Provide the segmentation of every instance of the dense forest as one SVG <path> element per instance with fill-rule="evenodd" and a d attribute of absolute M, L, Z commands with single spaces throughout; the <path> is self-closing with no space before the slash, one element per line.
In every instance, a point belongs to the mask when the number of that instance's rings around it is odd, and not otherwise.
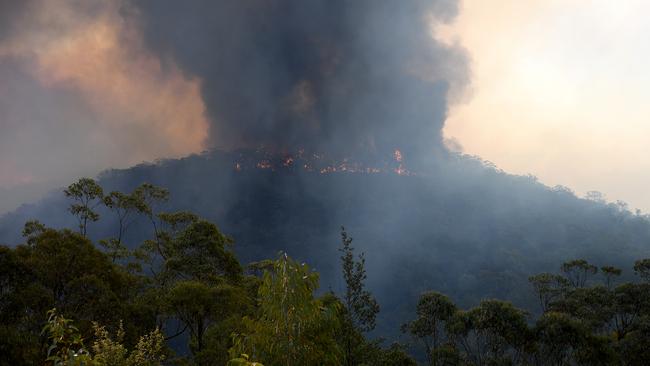
<path fill-rule="evenodd" d="M 240 263 L 233 250 L 235 241 L 221 232 L 216 225 L 188 211 L 162 212 L 157 209 L 171 195 L 166 189 L 144 183 L 129 194 L 117 191 L 105 192 L 95 180 L 84 178 L 70 185 L 64 192 L 70 203 L 67 209 L 79 224 L 73 229 L 51 229 L 37 221 L 28 221 L 23 228 L 24 243 L 13 248 L 0 246 L 0 351 L 3 365 L 104 365 L 415 365 L 419 363 L 433 365 L 643 365 L 650 362 L 650 272 L 650 258 L 636 261 L 633 268 L 640 281 L 621 282 L 621 269 L 610 266 L 598 267 L 580 258 L 563 263 L 557 273 L 540 273 L 528 279 L 540 316 L 519 308 L 504 300 L 486 299 L 473 308 L 461 309 L 447 295 L 431 290 L 422 292 L 407 321 L 401 327 L 405 342 L 391 344 L 370 335 L 382 306 L 367 288 L 366 256 L 355 251 L 353 239 L 341 227 L 337 265 L 344 283 L 343 292 L 319 291 L 319 273 L 281 252 L 273 258 L 246 264 Z M 114 236 L 97 242 L 90 241 L 87 231 L 103 219 L 98 210 L 102 206 L 115 218 Z M 131 224 L 138 218 L 150 223 L 153 235 L 131 250 L 124 245 Z"/>
<path fill-rule="evenodd" d="M 529 285 L 519 291 L 528 292 L 536 299 L 535 309 L 520 309 L 508 301 L 485 299 L 465 310 L 447 296 L 432 289 L 423 290 L 416 301 L 406 301 L 411 313 L 399 328 L 403 341 L 392 343 L 371 335 L 383 306 L 367 287 L 366 255 L 356 249 L 352 237 L 341 227 L 336 252 L 342 291 L 319 291 L 319 274 L 304 263 L 294 260 L 284 251 L 271 258 L 242 264 L 234 253 L 235 241 L 222 233 L 216 225 L 189 211 L 162 212 L 159 208 L 170 199 L 170 191 L 151 184 L 143 183 L 130 192 L 105 191 L 95 180 L 84 178 L 66 188 L 67 210 L 77 224 L 72 228 L 53 229 L 35 220 L 24 223 L 22 244 L 14 247 L 0 247 L 0 352 L 5 365 L 260 365 L 486 365 L 642 365 L 650 363 L 650 258 L 634 262 L 635 282 L 622 281 L 622 270 L 612 266 L 598 267 L 581 258 L 558 263 L 558 271 L 530 276 Z M 125 246 L 136 220 L 149 223 L 151 235 L 136 246 Z M 105 218 L 112 223 L 113 235 L 95 242 L 87 234 Z"/>
<path fill-rule="evenodd" d="M 389 171 L 373 174 L 343 171 L 324 174 L 299 169 L 304 161 L 296 160 L 292 166 L 284 167 L 281 156 L 275 158 L 262 151 L 213 151 L 205 154 L 141 165 L 128 169 L 107 171 L 99 176 L 98 182 L 107 191 L 133 192 L 143 181 L 166 188 L 172 193 L 167 202 L 158 203 L 158 209 L 165 212 L 190 211 L 213 223 L 238 243 L 233 249 L 242 264 L 273 258 L 282 250 L 297 260 L 308 263 L 320 273 L 321 291 L 341 292 L 344 288 L 338 264 L 339 228 L 343 225 L 355 234 L 357 250 L 366 253 L 368 278 L 367 284 L 382 306 L 373 335 L 396 341 L 405 341 L 398 329 L 412 314 L 412 306 L 422 292 L 433 289 L 446 294 L 463 309 L 475 306 L 484 298 L 500 298 L 539 315 L 534 294 L 528 289 L 527 277 L 543 272 L 555 272 L 561 263 L 572 258 L 583 258 L 599 266 L 612 265 L 622 269 L 622 280 L 634 281 L 632 265 L 636 259 L 650 257 L 650 223 L 645 215 L 631 211 L 622 203 L 607 203 L 595 192 L 586 199 L 580 198 L 564 187 L 546 187 L 532 177 L 509 175 L 475 158 L 450 154 L 417 168 L 406 161 L 404 167 L 418 174 L 398 175 L 391 170 L 399 168 L 392 156 L 371 159 L 369 164 L 384 167 L 376 161 L 387 161 Z M 22 243 L 21 228 L 26 221 L 37 219 L 47 226 L 58 229 L 74 227 L 79 223 L 67 212 L 68 200 L 58 189 L 39 203 L 24 206 L 0 219 L 0 242 L 12 246 Z M 95 209 L 103 218 L 89 228 L 87 236 L 95 242 L 114 236 L 119 221 L 106 206 L 100 205 Z M 148 220 L 139 217 L 131 221 L 123 244 L 132 251 L 155 234 Z M 279 168 L 260 169 L 255 165 L 268 160 Z"/>

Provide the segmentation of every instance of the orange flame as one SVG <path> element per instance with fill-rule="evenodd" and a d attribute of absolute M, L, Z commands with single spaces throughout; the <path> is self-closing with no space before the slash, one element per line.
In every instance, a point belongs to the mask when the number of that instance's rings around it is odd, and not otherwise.
<path fill-rule="evenodd" d="M 270 169 L 273 167 L 270 161 L 268 160 L 263 160 L 259 162 L 258 162 L 256 166 L 260 169 Z"/>
<path fill-rule="evenodd" d="M 261 148 L 251 155 L 241 154 L 238 160 L 235 164 L 235 171 L 239 172 L 249 169 L 259 169 L 275 171 L 279 170 L 288 169 L 292 170 L 299 169 L 308 172 L 317 172 L 321 174 L 344 173 L 373 174 L 384 174 L 391 173 L 403 176 L 417 175 L 405 167 L 402 154 L 400 150 L 395 150 L 392 155 L 392 159 L 382 160 L 377 161 L 371 165 L 349 158 L 345 158 L 339 161 L 332 161 L 323 154 L 313 153 L 306 154 L 304 149 L 298 150 L 296 155 L 287 154 L 281 155 L 276 155 Z"/>

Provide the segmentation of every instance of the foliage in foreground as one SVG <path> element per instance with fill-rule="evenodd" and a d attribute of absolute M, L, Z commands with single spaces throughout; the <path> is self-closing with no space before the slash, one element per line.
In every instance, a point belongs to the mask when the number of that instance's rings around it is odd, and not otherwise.
<path fill-rule="evenodd" d="M 92 180 L 84 179 L 70 186 L 65 194 L 73 200 L 69 211 L 78 217 L 79 231 L 50 229 L 35 221 L 25 224 L 25 243 L 15 248 L 0 247 L 0 365 L 115 365 L 119 366 L 162 365 L 417 365 L 409 352 L 428 365 L 650 365 L 650 258 L 637 261 L 633 267 L 641 281 L 620 283 L 621 270 L 610 266 L 598 267 L 580 258 L 562 264 L 559 273 L 543 273 L 530 277 L 531 288 L 539 302 L 540 315 L 535 317 L 507 302 L 488 298 L 470 310 L 459 309 L 448 296 L 434 291 L 424 292 L 415 306 L 414 319 L 401 327 L 413 342 L 382 347 L 382 341 L 368 339 L 367 332 L 373 329 L 379 305 L 365 286 L 366 276 L 364 254 L 355 255 L 351 237 L 342 229 L 341 258 L 342 277 L 346 285 L 344 294 L 317 294 L 319 274 L 283 253 L 275 259 L 242 266 L 232 251 L 233 242 L 213 224 L 189 212 L 165 212 L 160 210 L 170 195 L 166 190 L 145 183 L 130 193 L 112 192 L 107 194 Z M 103 205 L 116 219 L 115 236 L 93 244 L 88 235 L 100 217 L 96 209 Z M 149 237 L 139 243 L 129 242 L 128 227 L 135 219 L 151 223 Z"/>
<path fill-rule="evenodd" d="M 48 312 L 48 321 L 42 332 L 47 335 L 49 342 L 45 364 L 55 366 L 152 366 L 161 365 L 166 357 L 163 334 L 157 329 L 140 338 L 133 350 L 129 352 L 122 342 L 124 335 L 124 330 L 120 326 L 114 340 L 106 329 L 96 323 L 93 326 L 95 340 L 92 345 L 91 349 L 87 349 L 78 328 L 73 325 L 71 320 L 63 317 L 57 313 L 56 308 Z"/>

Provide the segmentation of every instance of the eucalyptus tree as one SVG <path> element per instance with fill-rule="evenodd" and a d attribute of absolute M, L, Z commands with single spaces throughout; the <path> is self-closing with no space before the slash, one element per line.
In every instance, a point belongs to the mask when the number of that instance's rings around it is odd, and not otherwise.
<path fill-rule="evenodd" d="M 85 237 L 87 234 L 88 222 L 95 222 L 99 220 L 99 214 L 94 210 L 103 203 L 103 189 L 94 179 L 88 178 L 82 178 L 68 186 L 64 191 L 65 196 L 69 198 L 73 201 L 68 210 L 77 218 L 79 227 L 80 234 Z"/>
<path fill-rule="evenodd" d="M 334 303 L 327 304 L 313 296 L 318 286 L 319 276 L 305 264 L 300 264 L 283 253 L 273 264 L 271 268 L 264 271 L 262 282 L 258 292 L 258 310 L 256 316 L 242 318 L 243 331 L 235 334 L 231 355 L 233 359 L 238 359 L 242 354 L 268 365 L 284 365 L 288 366 L 311 365 L 341 365 L 343 355 L 336 340 L 336 335 L 339 325 L 338 319 L 340 310 Z"/>
<path fill-rule="evenodd" d="M 445 332 L 446 323 L 452 318 L 457 310 L 455 304 L 445 295 L 435 292 L 427 292 L 420 295 L 416 310 L 417 318 L 407 323 L 402 326 L 402 331 L 410 334 L 424 346 L 426 353 L 426 357 L 429 365 L 440 365 L 438 354 L 436 352 L 442 344 L 447 338 Z"/>
<path fill-rule="evenodd" d="M 494 300 L 484 300 L 476 307 L 466 311 L 458 311 L 450 321 L 447 328 L 451 338 L 460 350 L 464 352 L 464 356 L 469 363 L 477 366 L 499 364 L 520 364 L 524 362 L 532 337 L 527 325 L 525 312 L 504 301 Z"/>
<path fill-rule="evenodd" d="M 348 235 L 344 227 L 341 227 L 341 241 L 342 245 L 339 249 L 341 256 L 342 273 L 345 284 L 345 292 L 342 297 L 345 312 L 344 319 L 343 335 L 345 358 L 345 364 L 349 366 L 355 365 L 360 357 L 358 354 L 358 349 L 363 340 L 361 333 L 374 330 L 376 322 L 376 316 L 379 311 L 379 305 L 375 298 L 366 288 L 365 281 L 367 278 L 365 267 L 365 257 L 363 252 L 355 259 L 354 250 L 352 246 L 353 238 Z"/>
<path fill-rule="evenodd" d="M 585 287 L 586 283 L 590 276 L 596 274 L 598 271 L 598 267 L 594 265 L 583 259 L 575 259 L 562 264 L 561 269 L 570 283 L 574 288 L 580 288 Z"/>

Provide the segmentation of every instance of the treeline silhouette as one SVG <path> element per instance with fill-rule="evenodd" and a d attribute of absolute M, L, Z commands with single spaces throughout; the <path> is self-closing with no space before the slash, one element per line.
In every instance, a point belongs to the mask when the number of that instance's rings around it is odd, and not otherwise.
<path fill-rule="evenodd" d="M 64 192 L 70 203 L 68 209 L 79 225 L 74 229 L 51 229 L 37 221 L 28 221 L 23 228 L 24 243 L 13 248 L 0 246 L 0 364 L 7 365 L 416 365 L 417 361 L 429 365 L 644 365 L 650 363 L 650 258 L 637 261 L 633 268 L 640 281 L 621 281 L 622 270 L 611 266 L 598 267 L 580 258 L 562 264 L 558 273 L 542 273 L 529 278 L 530 287 L 519 289 L 533 293 L 540 309 L 520 309 L 507 302 L 490 298 L 467 310 L 460 309 L 450 298 L 436 291 L 424 291 L 416 304 L 410 304 L 410 320 L 401 326 L 402 342 L 389 344 L 371 336 L 381 305 L 367 287 L 366 256 L 355 251 L 352 239 L 342 227 L 339 252 L 341 292 L 319 291 L 319 273 L 281 252 L 274 258 L 242 265 L 233 252 L 234 242 L 212 223 L 191 212 L 163 212 L 159 207 L 170 198 L 168 190 L 146 183 L 127 193 L 116 191 L 106 192 L 95 180 L 84 178 L 70 185 Z M 98 213 L 101 206 L 113 217 L 113 236 L 93 243 L 88 236 L 88 229 L 104 217 Z M 136 218 L 150 223 L 152 235 L 134 248 L 125 246 L 125 238 Z"/>

